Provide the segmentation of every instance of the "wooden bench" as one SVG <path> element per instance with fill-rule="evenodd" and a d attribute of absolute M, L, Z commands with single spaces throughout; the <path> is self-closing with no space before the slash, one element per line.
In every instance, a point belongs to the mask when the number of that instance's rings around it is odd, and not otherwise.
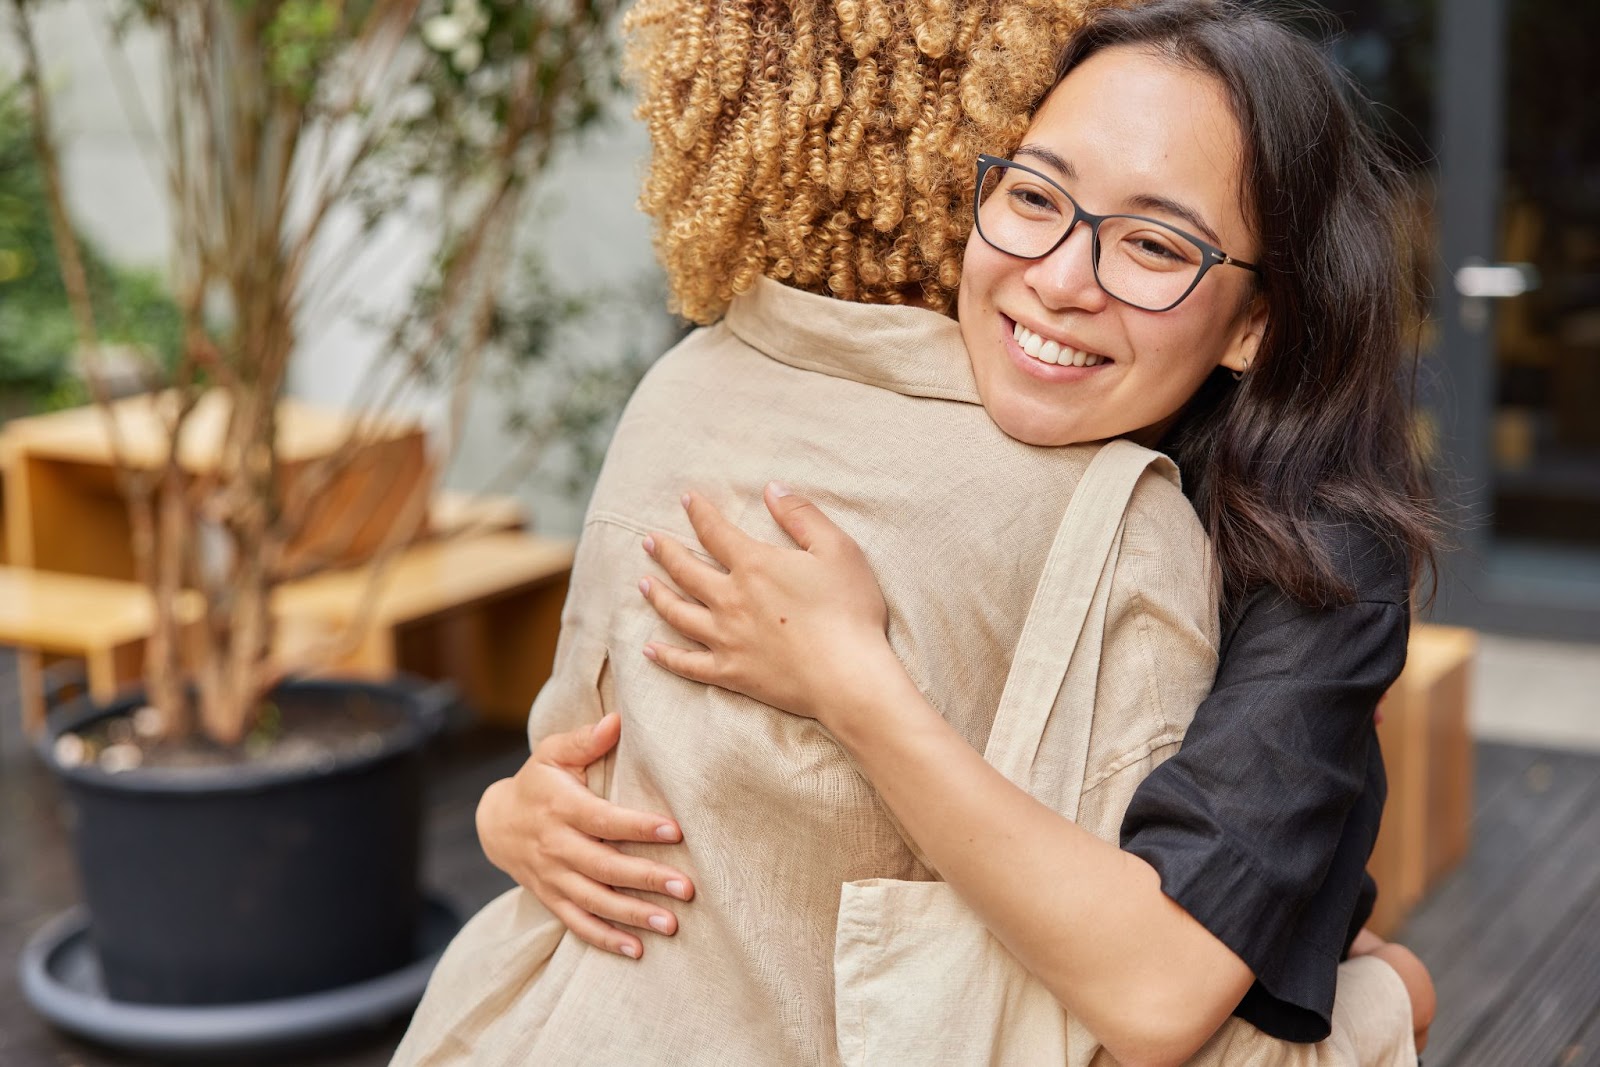
<path fill-rule="evenodd" d="M 365 633 L 354 650 L 329 668 L 340 672 L 383 677 L 400 669 L 426 677 L 454 679 L 470 706 L 490 720 L 507 725 L 522 726 L 536 691 L 549 676 L 575 544 L 507 531 L 417 543 L 399 553 L 384 572 Z M 359 620 L 373 575 L 371 564 L 318 574 L 279 587 L 273 605 L 282 625 L 285 652 L 314 651 Z"/>
<path fill-rule="evenodd" d="M 41 655 L 67 656 L 85 660 L 88 691 L 97 700 L 111 700 L 122 687 L 139 679 L 143 671 L 144 644 L 155 620 L 151 595 L 145 586 L 135 582 L 42 571 L 24 567 L 0 566 L 0 644 L 19 648 L 18 674 L 21 685 L 23 725 L 30 736 L 37 736 L 46 714 Z M 183 618 L 198 617 L 198 595 L 189 592 L 180 607 Z"/>

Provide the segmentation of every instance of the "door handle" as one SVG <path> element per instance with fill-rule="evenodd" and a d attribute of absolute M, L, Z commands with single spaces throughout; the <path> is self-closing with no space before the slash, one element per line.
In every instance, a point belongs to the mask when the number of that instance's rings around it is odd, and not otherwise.
<path fill-rule="evenodd" d="M 1522 295 L 1540 287 L 1541 281 L 1538 269 L 1531 263 L 1509 263 L 1489 264 L 1473 257 L 1455 271 L 1453 279 L 1456 290 L 1463 297 L 1477 299 L 1506 299 Z"/>

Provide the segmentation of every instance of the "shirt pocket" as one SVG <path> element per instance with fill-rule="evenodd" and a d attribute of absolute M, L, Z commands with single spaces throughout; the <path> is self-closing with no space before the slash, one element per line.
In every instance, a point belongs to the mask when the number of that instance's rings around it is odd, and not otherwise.
<path fill-rule="evenodd" d="M 945 882 L 868 879 L 842 885 L 834 957 L 835 1016 L 839 1059 L 847 1067 L 896 1063 L 990 1064 L 1005 1067 L 1050 1063 L 1069 1064 L 1069 1018 L 1041 983 L 1032 977 Z"/>

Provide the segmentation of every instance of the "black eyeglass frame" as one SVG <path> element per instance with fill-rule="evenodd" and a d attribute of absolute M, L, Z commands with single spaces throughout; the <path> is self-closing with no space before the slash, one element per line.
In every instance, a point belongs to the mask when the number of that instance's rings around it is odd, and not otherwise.
<path fill-rule="evenodd" d="M 977 164 L 977 177 L 974 190 L 974 226 L 986 244 L 1005 254 L 1019 259 L 1038 260 L 1053 254 L 1070 236 L 1080 221 L 1090 224 L 1092 246 L 1091 265 L 1097 285 L 1112 298 L 1137 309 L 1159 313 L 1172 310 L 1192 293 L 1213 266 L 1230 265 L 1261 274 L 1261 268 L 1255 264 L 1236 259 L 1215 245 L 1162 220 L 1147 216 L 1119 213 L 1096 215 L 1088 212 L 1057 182 L 1033 168 L 996 156 L 980 153 Z M 1099 227 L 1102 222 L 1112 218 L 1129 218 L 1157 225 L 1186 239 L 1202 251 L 1202 261 L 1189 287 L 1173 302 L 1163 307 L 1144 307 L 1114 293 L 1099 278 Z M 1060 237 L 1048 250 L 1033 256 L 1022 255 L 997 244 L 984 233 L 981 221 L 982 184 L 988 172 L 997 166 L 1023 171 L 1043 181 L 1061 193 L 1073 206 L 1074 214 Z"/>

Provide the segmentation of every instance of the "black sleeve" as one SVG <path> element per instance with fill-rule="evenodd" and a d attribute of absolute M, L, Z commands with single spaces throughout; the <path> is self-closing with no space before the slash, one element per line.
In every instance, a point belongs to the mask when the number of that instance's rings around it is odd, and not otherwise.
<path fill-rule="evenodd" d="M 1366 868 L 1383 802 L 1383 771 L 1372 718 L 1376 703 L 1403 667 L 1409 622 L 1403 566 L 1369 534 L 1345 539 L 1346 559 L 1365 599 L 1327 611 L 1303 608 L 1273 589 L 1258 590 L 1235 609 L 1213 692 L 1198 708 L 1180 752 L 1152 773 L 1136 792 L 1122 826 L 1122 847 L 1156 867 L 1165 892 L 1245 961 L 1258 980 L 1235 1013 L 1277 1038 L 1318 1041 L 1329 1034 L 1337 968 L 1360 910 L 1371 906 Z"/>

